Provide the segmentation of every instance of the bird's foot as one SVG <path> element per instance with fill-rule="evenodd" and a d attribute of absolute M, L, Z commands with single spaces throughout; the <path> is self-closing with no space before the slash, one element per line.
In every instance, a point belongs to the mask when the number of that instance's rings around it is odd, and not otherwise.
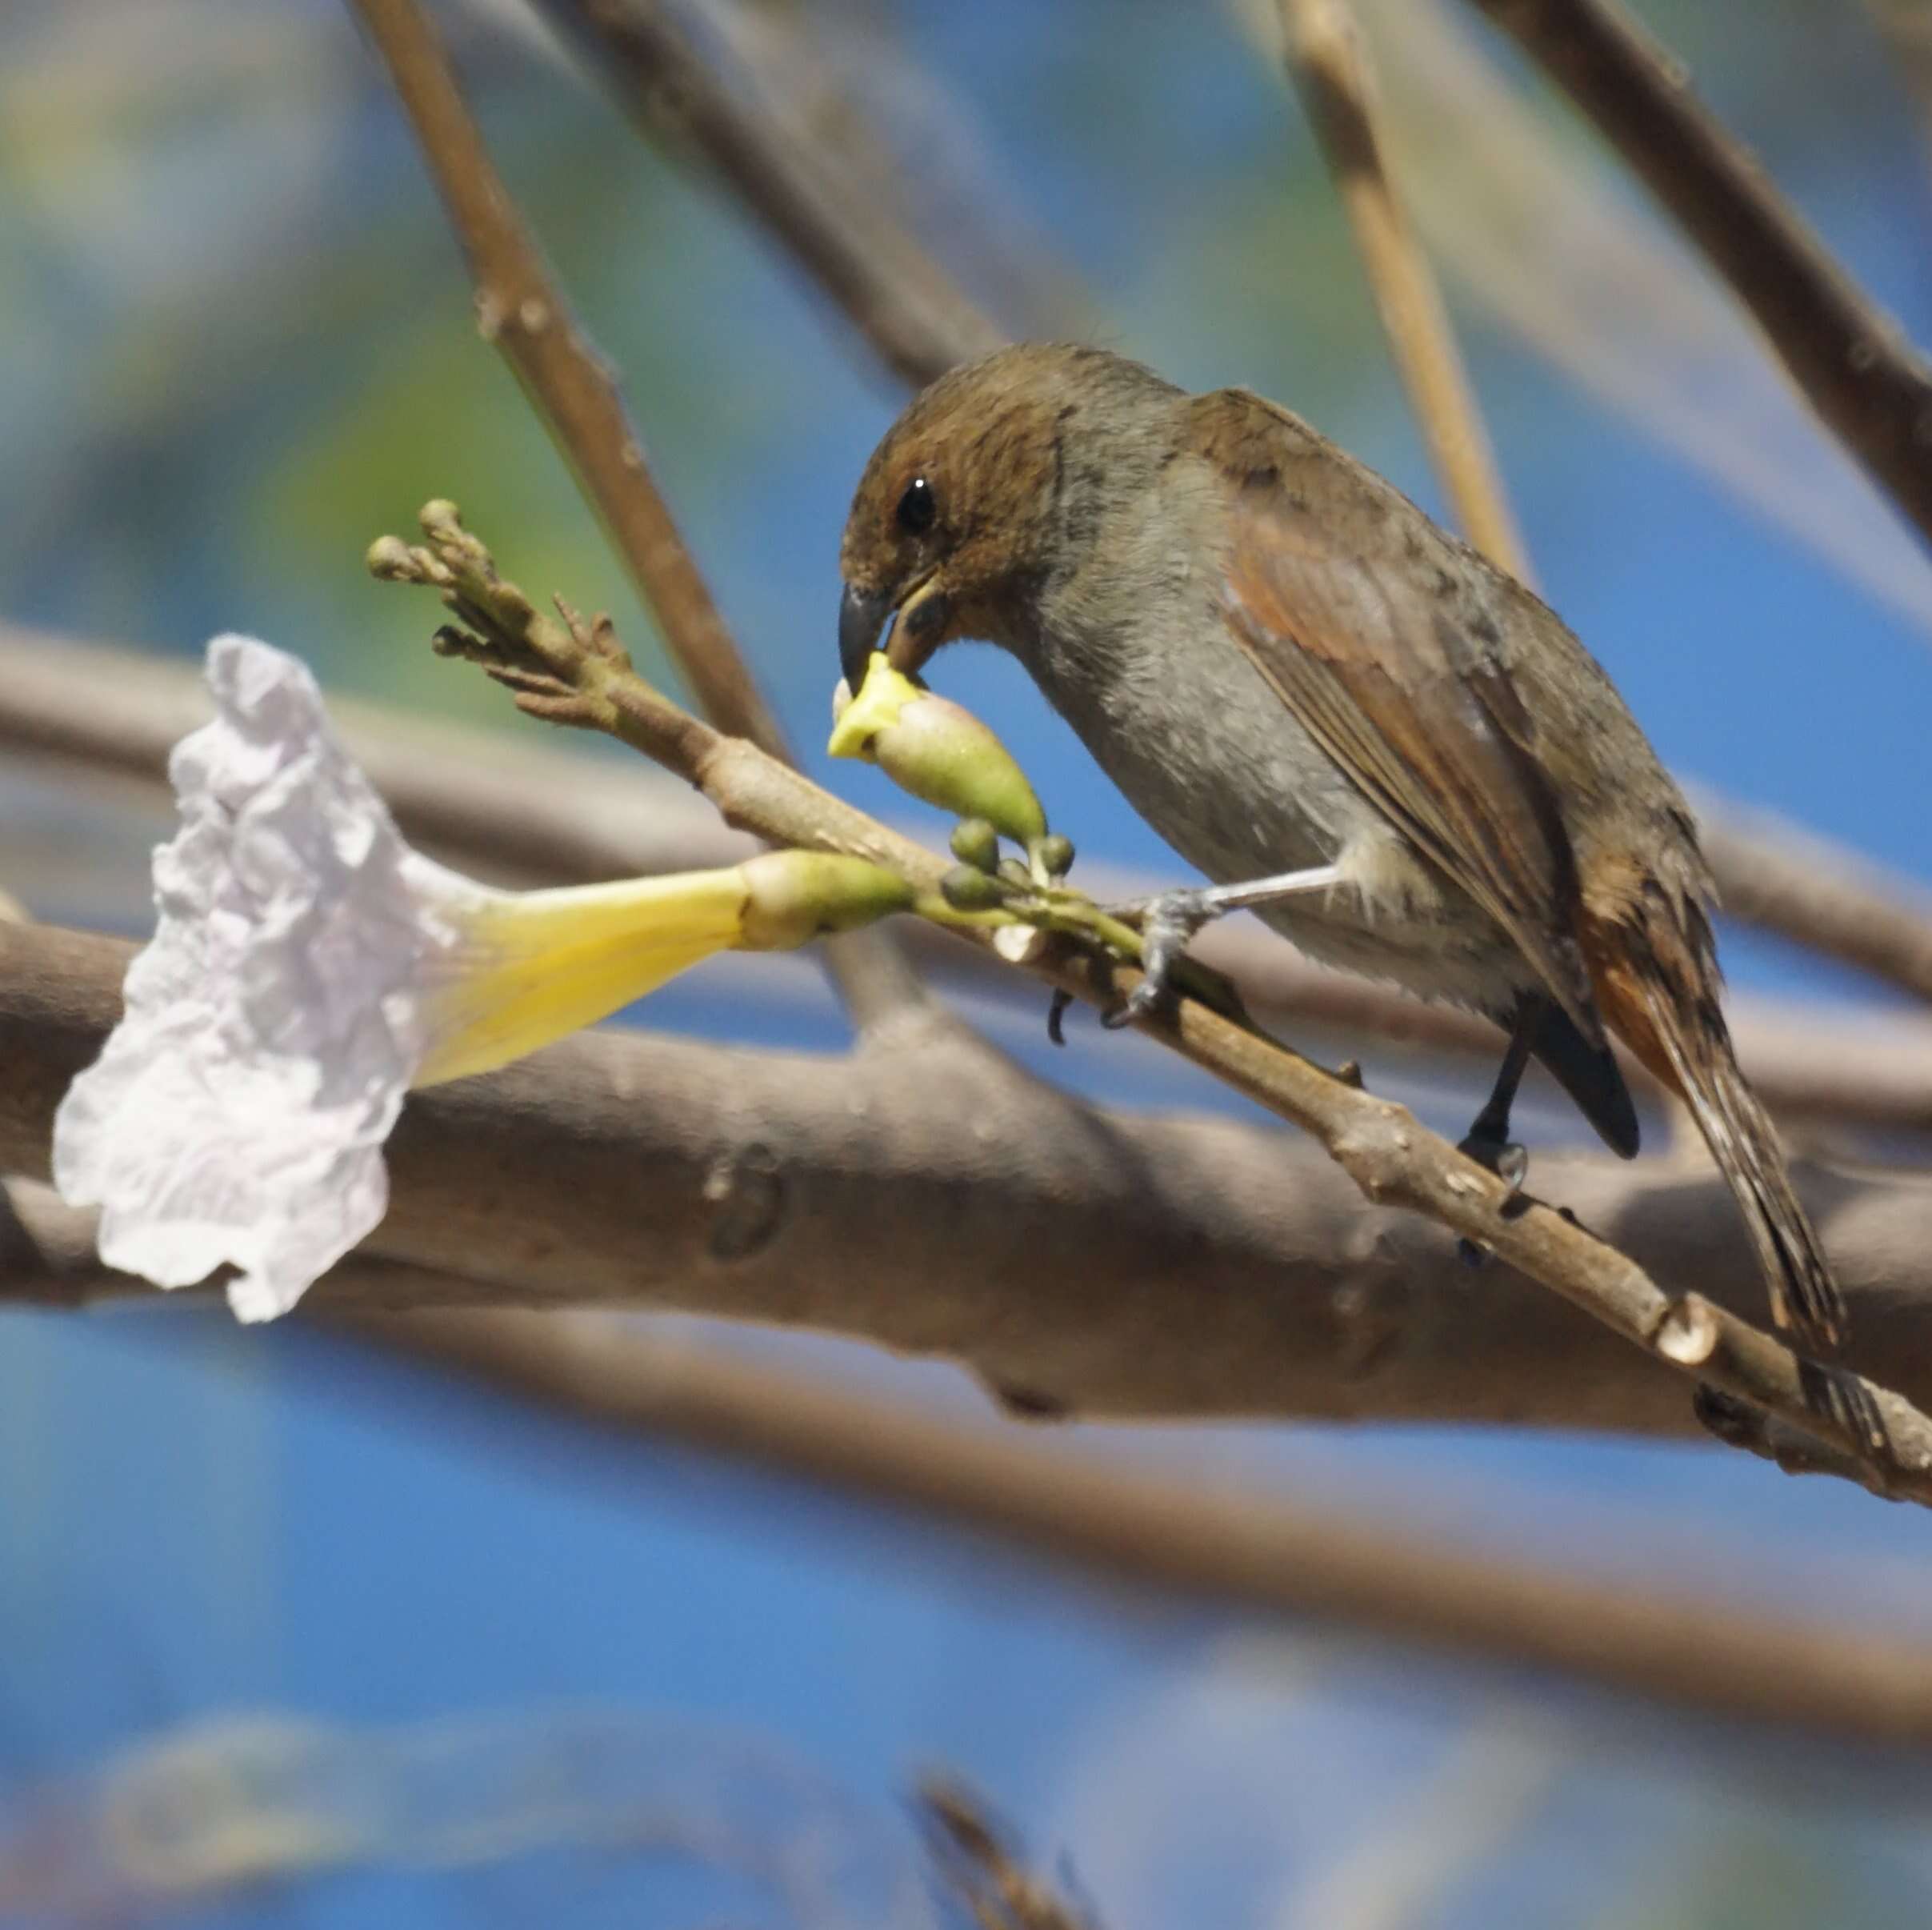
<path fill-rule="evenodd" d="M 1141 981 L 1117 1008 L 1102 1015 L 1102 1023 L 1109 1029 L 1121 1029 L 1150 1016 L 1170 995 L 1174 970 L 1195 933 L 1218 915 L 1221 908 L 1209 891 L 1198 889 L 1177 889 L 1133 905 L 1116 908 L 1113 915 L 1139 919 L 1142 939 Z"/>
<path fill-rule="evenodd" d="M 1520 1191 L 1526 1181 L 1529 1163 L 1528 1149 L 1518 1143 L 1473 1131 L 1459 1143 L 1458 1150 L 1498 1175 L 1514 1192 Z"/>
<path fill-rule="evenodd" d="M 1481 1121 L 1458 1145 L 1458 1151 L 1497 1175 L 1508 1187 L 1512 1195 L 1520 1192 L 1526 1180 L 1529 1163 L 1528 1150 L 1522 1145 L 1485 1131 Z M 1488 1248 L 1464 1236 L 1458 1240 L 1458 1252 L 1465 1263 L 1474 1268 L 1482 1266 L 1490 1256 Z"/>

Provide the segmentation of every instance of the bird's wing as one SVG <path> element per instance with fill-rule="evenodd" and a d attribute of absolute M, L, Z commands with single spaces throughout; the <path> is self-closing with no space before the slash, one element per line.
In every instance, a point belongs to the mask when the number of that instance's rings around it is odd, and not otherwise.
<path fill-rule="evenodd" d="M 1602 1040 L 1587 969 L 1575 940 L 1575 868 L 1553 785 L 1535 756 L 1534 724 L 1495 646 L 1499 632 L 1469 578 L 1472 559 L 1400 495 L 1285 411 L 1243 391 L 1219 391 L 1191 404 L 1190 446 L 1216 470 L 1226 494 L 1231 533 L 1225 565 L 1225 614 L 1234 637 L 1289 709 L 1364 795 L 1506 931 L 1592 1044 Z"/>

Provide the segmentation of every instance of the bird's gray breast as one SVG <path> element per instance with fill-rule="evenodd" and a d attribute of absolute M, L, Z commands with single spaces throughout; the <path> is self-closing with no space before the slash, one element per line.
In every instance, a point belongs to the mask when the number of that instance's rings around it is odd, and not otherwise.
<path fill-rule="evenodd" d="M 1221 611 L 1220 587 L 1177 559 L 1128 580 L 1098 579 L 1091 567 L 1042 597 L 1038 632 L 1022 654 L 1044 693 L 1137 811 L 1187 862 L 1215 882 L 1231 882 L 1340 862 L 1355 883 L 1286 900 L 1260 915 L 1311 956 L 1435 997 L 1485 1009 L 1498 1009 L 1530 975 L 1512 944 L 1488 917 L 1422 858 L 1311 736 L 1239 646 Z"/>

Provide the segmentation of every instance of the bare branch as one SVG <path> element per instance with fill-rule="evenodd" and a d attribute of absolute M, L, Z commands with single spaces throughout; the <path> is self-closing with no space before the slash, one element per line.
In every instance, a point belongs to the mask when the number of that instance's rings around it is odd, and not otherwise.
<path fill-rule="evenodd" d="M 1278 0 L 1288 65 L 1317 133 L 1375 297 L 1390 347 L 1442 482 L 1466 536 L 1491 562 L 1526 583 L 1534 582 L 1520 533 L 1508 507 L 1488 434 L 1476 404 L 1435 277 L 1390 179 L 1382 154 L 1374 85 L 1365 48 L 1345 0 Z"/>
<path fill-rule="evenodd" d="M 386 62 L 475 280 L 478 328 L 510 365 L 602 522 L 706 716 L 720 729 L 755 743 L 777 758 L 789 757 L 782 736 L 653 478 L 639 438 L 627 418 L 609 367 L 585 338 L 491 162 L 434 30 L 416 0 L 351 0 Z M 826 956 L 858 1023 L 864 1025 L 921 998 L 918 983 L 886 936 L 862 931 L 830 941 Z"/>
<path fill-rule="evenodd" d="M 1689 88 L 1684 68 L 1611 0 L 1471 0 L 1550 73 L 1674 217 L 1754 317 L 1781 361 L 1818 414 L 1929 540 L 1932 540 L 1932 372 L 1889 317 L 1860 290 L 1745 148 L 1719 125 Z"/>
<path fill-rule="evenodd" d="M 1867 1463 L 1875 1492 L 1932 1499 L 1932 1423 L 1894 1394 L 1851 1374 L 1808 1363 L 1782 1342 L 1694 1293 L 1674 1299 L 1626 1258 L 1425 1129 L 1406 1108 L 1370 1097 L 1356 1080 L 1327 1071 L 1231 1016 L 1186 993 L 1166 1008 L 1136 1016 L 1134 1027 L 1316 1138 L 1369 1198 L 1428 1216 L 1502 1256 L 1658 1359 Z M 446 645 L 490 666 L 512 659 L 538 664 L 546 687 L 571 693 L 574 718 L 607 731 L 703 791 L 730 821 L 778 844 L 846 852 L 893 869 L 922 893 L 936 894 L 946 867 L 936 855 L 843 803 L 742 739 L 724 738 L 683 712 L 634 675 L 606 624 L 590 633 L 545 619 L 515 586 L 500 576 L 486 547 L 457 521 L 452 505 L 437 502 L 422 512 L 426 548 L 386 536 L 370 547 L 371 567 L 397 582 L 442 586 L 443 601 L 479 634 Z M 1135 967 L 1041 932 L 1025 967 L 1067 996 L 1112 1011 L 1142 976 Z"/>
<path fill-rule="evenodd" d="M 522 885 L 585 882 L 736 863 L 755 847 L 685 785 L 651 767 L 587 759 L 528 736 L 482 731 L 332 697 L 346 739 L 411 839 L 489 879 Z M 0 749 L 162 785 L 171 746 L 211 715 L 204 687 L 194 671 L 141 655 L 0 626 Z M 1742 999 L 1733 1000 L 1734 1027 L 1742 1062 L 1760 1095 L 1783 1116 L 1916 1131 L 1932 1131 L 1932 1033 L 1896 1019 L 1854 1025 Z M 1209 927 L 1194 947 L 1202 960 L 1238 983 L 1248 1009 L 1263 1022 L 1320 1027 L 1358 1049 L 1370 1036 L 1408 1051 L 1494 1060 L 1496 1033 L 1486 1021 L 1448 1007 L 1426 1006 L 1374 983 L 1312 966 L 1253 921 L 1234 919 Z M 1890 958 L 1870 959 L 1890 975 L 1932 954 L 1932 918 L 1914 909 L 1906 880 L 1873 871 L 1842 847 L 1804 838 L 1802 859 L 1779 869 L 1776 848 L 1785 832 L 1711 841 L 1734 901 L 1788 937 L 1803 931 L 1818 950 L 1842 959 L 1890 933 Z M 1025 983 L 984 952 L 921 923 L 903 935 L 921 966 L 980 989 L 1012 994 Z M 1083 873 L 1096 895 L 1123 903 L 1150 895 L 1148 879 L 1088 863 Z M 1624 1069 L 1637 1090 L 1652 1090 L 1649 1075 L 1630 1059 Z M 1751 890 L 1752 877 L 1776 881 L 1776 890 Z"/>

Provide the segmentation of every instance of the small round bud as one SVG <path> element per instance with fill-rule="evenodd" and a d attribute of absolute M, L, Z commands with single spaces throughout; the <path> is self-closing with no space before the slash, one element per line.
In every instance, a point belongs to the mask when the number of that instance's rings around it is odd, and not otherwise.
<path fill-rule="evenodd" d="M 382 580 L 405 583 L 416 580 L 418 572 L 409 546 L 394 535 L 378 537 L 370 545 L 365 557 L 366 566 L 371 575 Z"/>
<path fill-rule="evenodd" d="M 963 819 L 955 827 L 950 840 L 951 852 L 966 865 L 983 873 L 992 873 L 999 860 L 998 834 L 991 823 L 982 818 L 974 817 Z"/>
<path fill-rule="evenodd" d="M 1058 879 L 1064 877 L 1070 869 L 1074 860 L 1075 852 L 1072 842 L 1062 835 L 1049 833 L 1034 842 L 1030 854 L 1050 878 Z"/>
<path fill-rule="evenodd" d="M 998 908 L 1003 902 L 1006 895 L 998 882 L 985 871 L 966 863 L 950 869 L 940 880 L 940 891 L 946 902 L 958 911 L 976 911 Z"/>
<path fill-rule="evenodd" d="M 1035 881 L 1025 865 L 1010 857 L 1000 860 L 995 875 L 1010 885 L 1022 890 L 1030 890 L 1034 886 Z"/>

